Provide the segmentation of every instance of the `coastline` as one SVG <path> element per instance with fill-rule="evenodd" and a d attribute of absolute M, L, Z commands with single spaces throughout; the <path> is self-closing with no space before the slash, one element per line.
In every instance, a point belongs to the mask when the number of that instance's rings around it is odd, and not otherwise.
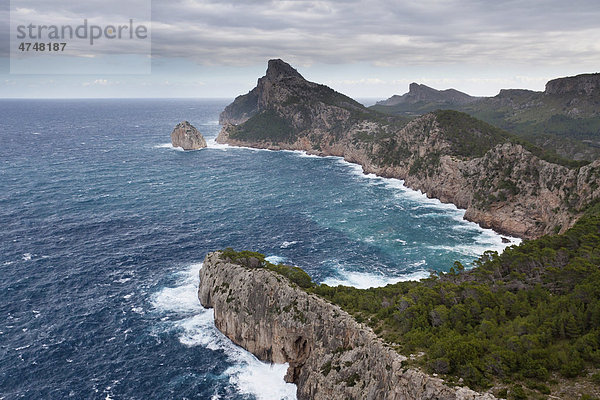
<path fill-rule="evenodd" d="M 600 172 L 600 160 L 581 166 L 544 152 L 541 148 L 463 113 L 449 110 L 439 110 L 411 119 L 387 116 L 366 108 L 349 97 L 326 86 L 306 80 L 290 65 L 278 58 L 268 61 L 267 71 L 250 92 L 239 96 L 223 110 L 219 118 L 222 128 L 217 138 L 218 143 L 272 150 L 301 150 L 311 155 L 343 157 L 347 161 L 361 165 L 364 173 L 403 180 L 406 187 L 466 210 L 464 219 L 492 229 L 501 234 L 527 239 L 535 239 L 549 234 L 563 233 L 575 224 L 592 201 L 600 196 L 600 189 L 592 183 Z"/>
<path fill-rule="evenodd" d="M 378 178 L 385 179 L 393 179 L 399 181 L 404 188 L 422 196 L 427 199 L 439 201 L 440 204 L 445 204 L 453 206 L 459 210 L 464 211 L 463 220 L 476 224 L 483 230 L 489 229 L 495 233 L 510 240 L 509 245 L 518 245 L 523 240 L 528 238 L 511 231 L 500 229 L 496 226 L 486 226 L 481 219 L 468 212 L 468 208 L 461 204 L 456 203 L 447 198 L 433 196 L 422 190 L 422 188 L 415 185 L 410 185 L 406 180 L 392 173 L 382 173 L 381 168 L 374 167 L 369 163 L 360 163 L 362 158 L 346 156 L 343 152 L 331 152 L 319 151 L 309 148 L 303 148 L 295 143 L 289 146 L 285 146 L 262 143 L 254 143 L 228 139 L 224 140 L 220 137 L 227 127 L 223 127 L 221 131 L 215 140 L 215 143 L 228 146 L 253 150 L 277 151 L 292 152 L 302 154 L 306 157 L 333 158 L 342 160 L 350 165 L 359 166 L 362 170 L 362 174 L 366 176 L 372 175 Z"/>

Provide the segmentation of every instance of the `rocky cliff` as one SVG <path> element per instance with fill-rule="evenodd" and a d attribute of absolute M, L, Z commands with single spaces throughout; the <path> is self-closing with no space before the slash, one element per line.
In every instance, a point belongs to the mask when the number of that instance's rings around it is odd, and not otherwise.
<path fill-rule="evenodd" d="M 203 306 L 214 308 L 216 327 L 234 342 L 256 355 L 261 360 L 278 363 L 289 363 L 286 381 L 296 383 L 298 399 L 325 400 L 349 399 L 398 400 L 410 399 L 467 400 L 490 400 L 494 398 L 491 394 L 479 394 L 465 387 L 450 387 L 440 379 L 403 366 L 404 357 L 384 345 L 368 327 L 358 323 L 344 311 L 321 298 L 300 289 L 284 277 L 264 268 L 249 268 L 222 258 L 218 251 L 207 255 L 200 273 L 199 297 Z"/>
<path fill-rule="evenodd" d="M 280 60 L 270 60 L 266 76 L 258 80 L 258 86 L 246 95 L 238 97 L 221 115 L 221 123 L 225 125 L 216 140 L 221 143 L 273 149 L 303 150 L 312 154 L 341 156 L 348 161 L 360 164 L 365 172 L 404 180 L 407 186 L 466 209 L 465 218 L 501 232 L 526 238 L 534 238 L 545 234 L 564 231 L 574 223 L 588 204 L 600 196 L 600 160 L 578 169 L 556 164 L 538 148 L 515 138 L 494 127 L 458 112 L 440 111 L 427 114 L 409 122 L 402 118 L 382 115 L 325 86 L 306 81 L 295 69 Z"/>
<path fill-rule="evenodd" d="M 546 85 L 545 94 L 552 95 L 577 94 L 583 94 L 587 95 L 598 94 L 600 93 L 600 73 L 593 74 L 584 74 L 571 77 L 560 78 L 549 81 Z"/>
<path fill-rule="evenodd" d="M 180 147 L 186 150 L 195 150 L 207 147 L 207 143 L 201 133 L 192 125 L 187 121 L 183 121 L 175 126 L 175 127 L 171 134 L 171 139 L 173 147 Z"/>

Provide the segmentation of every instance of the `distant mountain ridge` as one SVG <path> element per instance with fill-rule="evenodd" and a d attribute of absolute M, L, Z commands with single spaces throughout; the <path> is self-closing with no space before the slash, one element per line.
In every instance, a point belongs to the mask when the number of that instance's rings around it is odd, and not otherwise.
<path fill-rule="evenodd" d="M 411 116 L 424 114 L 439 109 L 450 109 L 464 112 L 501 128 L 511 131 L 548 150 L 554 151 L 564 157 L 579 160 L 593 160 L 600 157 L 600 73 L 594 73 L 554 79 L 548 82 L 544 92 L 519 89 L 502 89 L 497 96 L 490 97 L 470 98 L 474 101 L 454 100 L 449 95 L 444 102 L 439 100 L 440 93 L 449 91 L 421 91 L 422 96 L 413 96 L 410 92 L 402 96 L 394 96 L 371 107 L 374 110 L 393 115 Z"/>
<path fill-rule="evenodd" d="M 434 89 L 425 85 L 413 82 L 409 86 L 409 92 L 403 95 L 395 95 L 386 100 L 380 101 L 376 103 L 377 105 L 388 106 L 393 106 L 399 104 L 412 104 L 420 102 L 437 103 L 442 104 L 446 103 L 457 104 L 466 104 L 477 100 L 478 98 L 459 91 L 455 89 L 439 90 Z"/>

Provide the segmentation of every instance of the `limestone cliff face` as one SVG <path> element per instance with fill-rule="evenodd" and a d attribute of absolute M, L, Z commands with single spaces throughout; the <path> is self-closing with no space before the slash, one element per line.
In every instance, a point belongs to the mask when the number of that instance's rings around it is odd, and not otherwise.
<path fill-rule="evenodd" d="M 289 363 L 286 380 L 297 385 L 298 400 L 335 400 L 339 399 L 382 400 L 434 399 L 443 400 L 493 400 L 493 396 L 489 394 L 480 394 L 467 388 L 449 387 L 442 380 L 403 366 L 405 357 L 386 347 L 369 328 L 358 323 L 347 313 L 317 296 L 309 294 L 290 283 L 287 279 L 271 271 L 260 268 L 249 268 L 222 260 L 218 251 L 207 255 L 200 273 L 199 297 L 203 306 L 214 308 L 216 327 L 234 342 L 256 355 L 261 360 L 278 363 Z"/>
<path fill-rule="evenodd" d="M 171 134 L 171 139 L 173 147 L 180 147 L 186 150 L 195 150 L 207 147 L 207 143 L 201 133 L 192 125 L 187 121 L 183 121 L 175 126 L 175 127 Z"/>
<path fill-rule="evenodd" d="M 360 164 L 365 172 L 404 180 L 407 186 L 467 210 L 465 218 L 503 233 L 530 238 L 565 230 L 572 226 L 588 203 L 600 197 L 600 160 L 578 170 L 544 161 L 521 146 L 494 132 L 492 127 L 465 124 L 457 129 L 444 121 L 440 113 L 430 113 L 408 122 L 379 114 L 324 86 L 309 82 L 282 60 L 269 61 L 269 68 L 255 89 L 226 108 L 220 118 L 224 126 L 217 139 L 219 143 L 271 149 L 304 150 L 311 154 L 340 156 L 348 161 Z M 240 113 L 239 108 L 250 103 L 253 111 Z M 471 142 L 483 143 L 485 153 L 478 147 L 471 146 Z"/>
<path fill-rule="evenodd" d="M 550 81 L 546 84 L 545 93 L 550 95 L 577 94 L 581 94 L 590 95 L 594 93 L 598 94 L 600 91 L 600 76 L 599 72 L 594 74 L 584 74 L 576 76 L 556 79 Z"/>

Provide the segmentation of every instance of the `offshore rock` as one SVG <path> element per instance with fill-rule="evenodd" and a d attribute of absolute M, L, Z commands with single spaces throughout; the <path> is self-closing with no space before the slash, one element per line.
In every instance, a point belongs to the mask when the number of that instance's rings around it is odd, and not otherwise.
<path fill-rule="evenodd" d="M 297 385 L 298 400 L 344 400 L 348 399 L 367 400 L 491 400 L 495 398 L 490 394 L 481 394 L 464 387 L 450 387 L 440 379 L 404 366 L 405 357 L 385 346 L 369 327 L 358 323 L 342 309 L 313 294 L 308 294 L 282 276 L 264 268 L 250 268 L 221 259 L 219 251 L 207 255 L 200 273 L 199 298 L 203 306 L 214 308 L 215 326 L 234 342 L 264 361 L 278 363 L 289 363 L 286 380 Z"/>
<path fill-rule="evenodd" d="M 196 150 L 207 147 L 206 141 L 200 132 L 192 125 L 187 121 L 183 121 L 176 125 L 171 134 L 171 142 L 174 147 L 180 147 L 186 150 Z"/>

